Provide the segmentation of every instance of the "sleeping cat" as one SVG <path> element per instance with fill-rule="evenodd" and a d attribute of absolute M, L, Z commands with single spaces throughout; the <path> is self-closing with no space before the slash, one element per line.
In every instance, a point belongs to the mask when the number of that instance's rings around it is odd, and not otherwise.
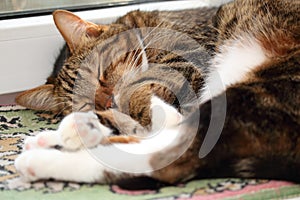
<path fill-rule="evenodd" d="M 94 109 L 98 111 L 107 111 L 98 113 L 102 123 L 108 125 L 112 123 L 106 123 L 107 118 L 111 118 L 111 113 L 106 108 L 111 107 L 113 95 L 117 96 L 116 90 L 130 83 L 121 80 L 129 79 L 134 73 L 146 75 L 147 73 L 155 79 L 155 83 L 149 79 L 148 83 L 143 82 L 143 87 L 130 96 L 120 98 L 125 102 L 129 102 L 128 98 L 132 99 L 127 114 L 144 126 L 150 125 L 150 113 L 149 109 L 150 97 L 153 92 L 171 104 L 178 104 L 178 100 L 169 88 L 161 86 L 161 82 L 168 83 L 165 79 L 169 77 L 171 84 L 180 82 L 173 86 L 173 90 L 178 90 L 184 78 L 191 83 L 193 93 L 198 94 L 203 83 L 203 72 L 207 61 L 212 54 L 217 32 L 211 25 L 211 16 L 216 12 L 217 8 L 203 8 L 199 10 L 194 10 L 171 12 L 144 12 L 134 11 L 119 19 L 113 25 L 96 25 L 82 20 L 71 13 L 64 11 L 55 11 L 54 16 L 55 23 L 67 42 L 71 55 L 65 63 L 61 71 L 48 78 L 48 84 L 26 91 L 16 98 L 18 104 L 34 109 L 51 111 L 56 114 L 66 115 L 74 111 L 85 111 Z M 167 70 L 157 67 L 151 68 L 152 72 L 146 72 L 151 64 L 168 66 Z M 88 60 L 99 60 L 93 62 L 100 62 L 100 67 L 96 66 L 92 68 Z M 119 47 L 107 49 L 106 45 L 112 44 Z M 172 76 L 164 76 L 163 73 L 168 73 L 173 70 Z M 124 106 L 119 106 L 119 110 L 124 113 Z M 172 46 L 165 38 L 172 40 Z M 98 77 L 90 79 L 91 74 Z M 174 81 L 176 73 L 179 80 Z M 81 89 L 87 85 L 90 88 Z M 191 96 L 182 96 L 187 99 Z M 121 132 L 117 128 L 116 133 Z M 115 87 L 118 82 L 119 87 Z M 74 88 L 74 84 L 78 89 Z"/>
<path fill-rule="evenodd" d="M 65 11 L 55 11 L 54 18 L 57 26 L 68 44 L 71 54 L 53 82 L 21 94 L 17 99 L 20 104 L 34 109 L 49 110 L 66 115 L 57 131 L 45 131 L 32 138 L 27 139 L 24 152 L 16 159 L 15 165 L 18 171 L 29 181 L 52 178 L 60 180 L 84 182 L 114 183 L 131 178 L 144 176 L 172 184 L 199 177 L 233 177 L 282 179 L 300 182 L 300 158 L 298 131 L 300 127 L 300 6 L 299 1 L 283 0 L 237 0 L 218 8 L 204 8 L 184 11 L 168 12 L 131 12 L 110 25 L 96 25 L 85 21 Z"/>

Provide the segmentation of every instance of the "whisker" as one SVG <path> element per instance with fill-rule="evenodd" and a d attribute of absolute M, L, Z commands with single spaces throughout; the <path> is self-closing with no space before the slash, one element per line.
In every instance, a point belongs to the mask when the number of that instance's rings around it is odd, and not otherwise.
<path fill-rule="evenodd" d="M 146 39 L 150 36 L 150 34 L 158 28 L 163 24 L 164 20 L 162 20 L 159 24 L 150 31 L 145 37 L 141 38 L 138 38 L 141 40 L 136 46 L 134 49 L 137 49 L 138 45 L 140 45 L 144 43 Z M 130 63 L 128 63 L 128 66 L 133 66 L 133 62 L 132 64 L 133 60 L 135 62 L 136 59 L 132 59 Z M 140 57 L 140 56 L 143 52 L 143 50 L 139 53 L 138 57 Z M 135 54 L 139 51 L 135 51 L 134 56 L 133 54 L 133 58 L 137 55 Z M 144 47 L 143 49 L 145 49 Z"/>
<path fill-rule="evenodd" d="M 134 63 L 130 63 L 133 65 L 129 67 L 133 68 L 134 67 L 140 58 L 148 47 L 152 44 L 158 41 L 159 40 L 164 39 L 162 38 L 168 37 L 168 35 L 164 35 L 166 36 L 160 37 L 155 38 L 155 37 L 151 39 L 147 45 L 143 47 L 143 48 L 139 54 L 135 60 L 134 58 Z"/>

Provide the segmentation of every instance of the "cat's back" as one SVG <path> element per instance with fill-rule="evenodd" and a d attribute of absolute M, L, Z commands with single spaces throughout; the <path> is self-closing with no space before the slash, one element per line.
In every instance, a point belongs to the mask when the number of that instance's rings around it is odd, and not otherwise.
<path fill-rule="evenodd" d="M 217 11 L 217 16 L 215 21 L 215 25 L 219 33 L 218 45 L 224 44 L 224 41 L 235 39 L 247 36 L 250 37 L 254 37 L 262 46 L 267 53 L 269 57 L 278 57 L 287 55 L 292 50 L 299 49 L 300 33 L 300 0 L 251 0 L 247 1 L 237 0 L 223 6 Z"/>
<path fill-rule="evenodd" d="M 198 8 L 192 9 L 173 11 L 154 11 L 150 12 L 140 11 L 139 10 L 130 12 L 116 21 L 119 23 L 124 24 L 132 28 L 142 28 L 149 27 L 147 28 L 165 29 L 169 29 L 186 35 L 205 47 L 208 51 L 213 51 L 217 32 L 213 25 L 213 18 L 216 13 L 218 9 L 217 7 L 202 7 Z"/>

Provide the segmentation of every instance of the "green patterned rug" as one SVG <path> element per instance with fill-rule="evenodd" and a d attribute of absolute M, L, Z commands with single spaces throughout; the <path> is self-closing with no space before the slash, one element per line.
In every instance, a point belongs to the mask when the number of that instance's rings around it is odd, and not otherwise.
<path fill-rule="evenodd" d="M 34 135 L 42 130 L 49 129 L 55 129 L 57 125 L 50 122 L 39 117 L 36 112 L 16 106 L 0 106 L 0 200 L 27 199 L 56 199 L 87 199 L 91 200 L 98 199 L 104 200 L 115 199 L 125 199 L 129 200 L 144 199 L 170 200 L 177 199 L 183 200 L 186 199 L 200 200 L 233 199 L 260 199 L 264 200 L 273 199 L 283 199 L 295 197 L 300 197 L 300 186 L 291 183 L 280 181 L 254 180 L 230 179 L 223 179 L 201 180 L 193 181 L 173 187 L 164 187 L 157 190 L 128 191 L 122 189 L 115 185 L 82 184 L 66 182 L 49 181 L 45 182 L 25 183 L 20 180 L 13 164 L 16 157 L 21 151 L 23 141 L 27 136 Z"/>

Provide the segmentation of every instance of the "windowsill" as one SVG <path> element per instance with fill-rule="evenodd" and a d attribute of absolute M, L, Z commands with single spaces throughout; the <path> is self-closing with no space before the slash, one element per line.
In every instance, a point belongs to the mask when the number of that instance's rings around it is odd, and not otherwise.
<path fill-rule="evenodd" d="M 51 73 L 55 59 L 55 58 L 64 42 L 58 31 L 56 29 L 51 15 L 47 16 L 24 18 L 5 20 L 0 21 L 0 47 L 1 63 L 0 67 L 1 71 L 0 78 L 0 95 L 22 91 L 35 87 L 44 83 L 47 77 Z M 118 7 L 98 10 L 79 12 L 75 13 L 82 18 L 99 23 L 110 23 L 118 17 L 123 15 L 132 10 L 136 10 L 137 9 L 149 11 L 154 10 L 175 10 L 200 7 L 203 6 L 212 6 L 217 5 L 224 1 L 220 0 L 212 1 L 214 0 L 182 0 L 184 1 L 179 1 L 152 3 Z"/>

